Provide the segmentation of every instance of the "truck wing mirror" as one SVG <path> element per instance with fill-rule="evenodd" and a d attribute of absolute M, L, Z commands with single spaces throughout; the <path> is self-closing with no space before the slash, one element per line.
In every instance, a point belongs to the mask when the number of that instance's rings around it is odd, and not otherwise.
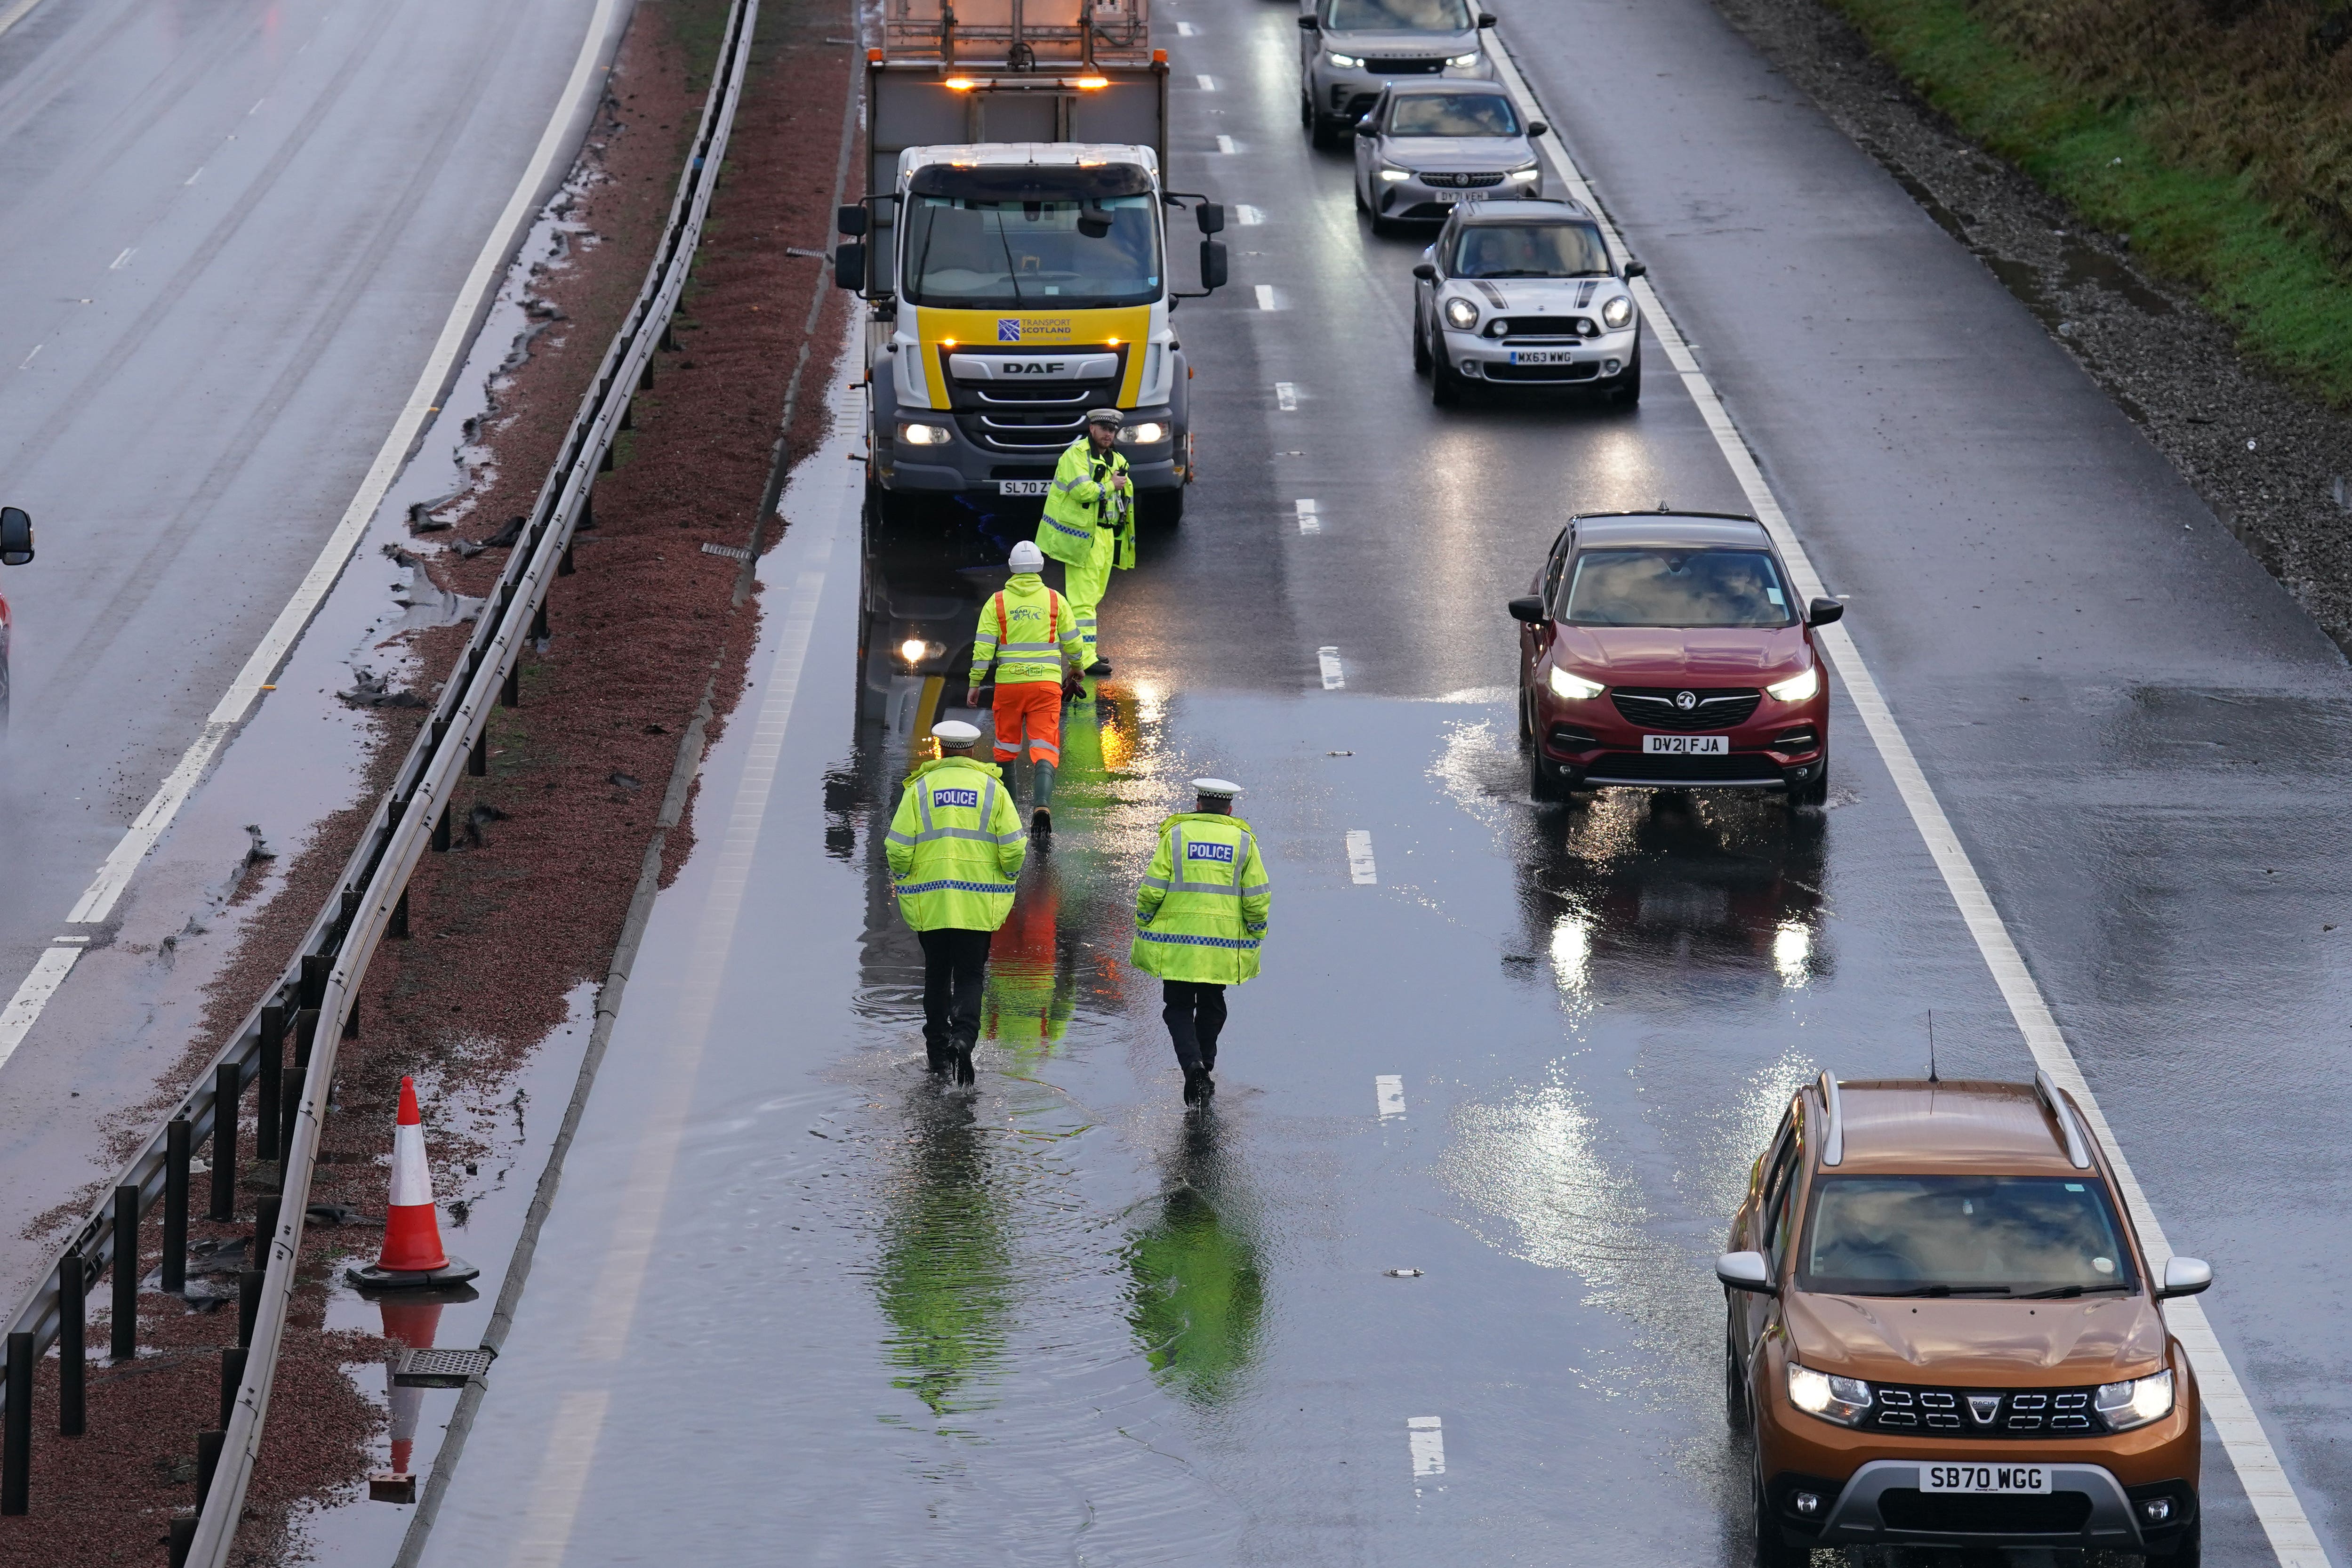
<path fill-rule="evenodd" d="M 834 258 L 835 280 L 838 288 L 862 292 L 866 287 L 867 265 L 866 246 L 860 241 L 850 241 L 836 247 Z"/>
<path fill-rule="evenodd" d="M 1303 30 L 1311 32 L 1319 31 L 1319 19 L 1312 15 L 1302 15 L 1297 19 L 1297 25 Z"/>
<path fill-rule="evenodd" d="M 837 209 L 836 229 L 841 235 L 852 237 L 864 237 L 869 232 L 870 216 L 868 209 L 862 205 L 845 205 Z"/>
<path fill-rule="evenodd" d="M 1752 1250 L 1722 1254 L 1716 1263 L 1716 1272 L 1719 1281 L 1728 1289 L 1775 1296 L 1777 1289 L 1772 1280 L 1769 1265 L 1763 1254 Z"/>
<path fill-rule="evenodd" d="M 1841 619 L 1846 606 L 1833 599 L 1815 598 L 1810 602 L 1805 624 L 1813 626 L 1826 626 Z"/>
<path fill-rule="evenodd" d="M 1439 277 L 1434 264 L 1425 261 L 1416 264 L 1412 268 L 1412 275 L 1415 279 L 1425 281 L 1433 281 Z"/>
<path fill-rule="evenodd" d="M 1534 595 L 1512 598 L 1507 604 L 1508 612 L 1515 620 L 1530 625 L 1539 624 L 1546 618 L 1542 598 Z"/>
<path fill-rule="evenodd" d="M 14 507 L 0 508 L 0 563 L 12 566 L 26 564 L 35 558 L 34 534 L 31 520 L 24 510 Z"/>
<path fill-rule="evenodd" d="M 1205 238 L 1200 242 L 1200 267 L 1203 291 L 1213 292 L 1224 286 L 1228 279 L 1228 258 L 1226 248 L 1220 241 Z"/>
<path fill-rule="evenodd" d="M 1196 205 L 1194 211 L 1197 225 L 1202 235 L 1210 236 L 1222 232 L 1226 223 L 1225 208 L 1221 205 L 1203 201 Z"/>

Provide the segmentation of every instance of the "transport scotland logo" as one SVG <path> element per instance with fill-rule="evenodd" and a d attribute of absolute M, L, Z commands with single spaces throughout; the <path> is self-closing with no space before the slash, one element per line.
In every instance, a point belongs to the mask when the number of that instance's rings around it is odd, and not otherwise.
<path fill-rule="evenodd" d="M 1017 319 L 999 319 L 997 322 L 997 340 L 1001 342 L 1017 342 L 1021 341 L 1021 321 Z"/>

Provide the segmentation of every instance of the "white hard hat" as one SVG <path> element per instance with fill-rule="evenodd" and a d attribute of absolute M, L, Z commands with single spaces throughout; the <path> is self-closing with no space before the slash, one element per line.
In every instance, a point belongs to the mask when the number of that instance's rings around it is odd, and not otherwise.
<path fill-rule="evenodd" d="M 1215 778 L 1196 778 L 1192 783 L 1197 795 L 1230 799 L 1236 798 L 1242 792 L 1241 786 L 1228 781 Z"/>
<path fill-rule="evenodd" d="M 1009 556 L 1009 565 L 1014 573 L 1033 573 L 1042 571 L 1045 562 L 1044 552 L 1034 542 L 1025 540 L 1017 542 L 1012 547 Z"/>
<path fill-rule="evenodd" d="M 958 721 L 945 721 L 932 726 L 931 734 L 945 746 L 961 748 L 978 743 L 981 732 L 977 727 L 968 722 Z"/>

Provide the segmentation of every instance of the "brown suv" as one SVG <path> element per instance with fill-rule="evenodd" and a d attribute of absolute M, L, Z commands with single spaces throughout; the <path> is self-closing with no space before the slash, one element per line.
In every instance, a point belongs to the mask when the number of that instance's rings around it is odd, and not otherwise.
<path fill-rule="evenodd" d="M 1727 1289 L 1727 1400 L 1732 1427 L 1754 1432 L 1753 1516 L 1758 1568 L 1796 1568 L 1814 1548 L 1855 1544 L 2097 1548 L 2164 1556 L 2174 1568 L 2194 1568 L 2200 1554 L 2198 1389 L 2182 1347 L 2170 1336 L 2157 1303 L 2210 1285 L 2205 1263 L 2174 1257 L 2155 1281 L 2102 1154 L 2072 1101 L 2038 1072 L 2034 1082 L 1837 1081 L 1828 1072 L 1798 1092 L 1754 1174 L 1716 1272 Z"/>

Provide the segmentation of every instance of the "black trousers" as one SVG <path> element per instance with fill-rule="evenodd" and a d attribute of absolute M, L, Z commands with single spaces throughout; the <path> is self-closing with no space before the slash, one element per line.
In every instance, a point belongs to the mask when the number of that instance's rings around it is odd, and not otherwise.
<path fill-rule="evenodd" d="M 1228 1015 L 1222 984 L 1163 980 L 1163 1020 L 1169 1029 L 1178 1060 L 1186 1071 L 1214 1068 L 1218 1038 Z"/>
<path fill-rule="evenodd" d="M 925 1041 L 932 1051 L 973 1043 L 979 1032 L 985 972 L 992 933 L 987 931 L 940 928 L 917 932 L 925 958 Z"/>

